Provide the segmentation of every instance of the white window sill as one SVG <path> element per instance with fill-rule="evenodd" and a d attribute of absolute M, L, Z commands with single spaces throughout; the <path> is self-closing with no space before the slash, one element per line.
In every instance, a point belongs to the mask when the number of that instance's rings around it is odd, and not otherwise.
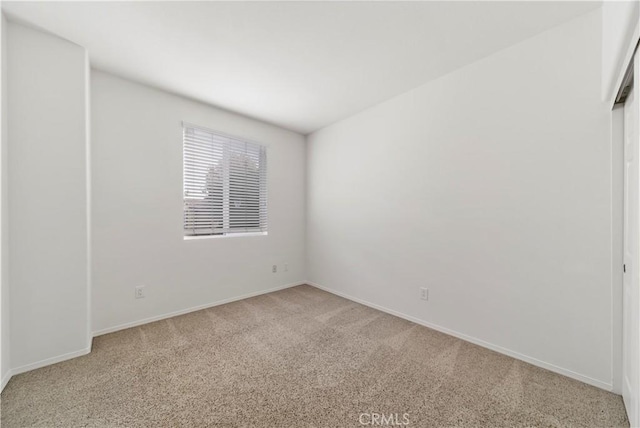
<path fill-rule="evenodd" d="M 213 239 L 237 238 L 244 237 L 249 237 L 264 236 L 268 235 L 268 232 L 246 232 L 244 233 L 235 233 L 220 235 L 201 235 L 185 236 L 182 238 L 186 241 L 194 240 Z"/>

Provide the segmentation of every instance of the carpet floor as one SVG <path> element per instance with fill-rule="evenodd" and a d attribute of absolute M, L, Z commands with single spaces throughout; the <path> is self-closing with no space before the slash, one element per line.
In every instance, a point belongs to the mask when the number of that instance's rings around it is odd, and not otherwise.
<path fill-rule="evenodd" d="M 13 377 L 1 395 L 1 428 L 38 426 L 51 427 L 360 427 L 372 422 L 420 427 L 543 427 L 598 427 L 629 426 L 621 397 L 308 286 L 300 286 L 97 337 L 91 354 Z"/>

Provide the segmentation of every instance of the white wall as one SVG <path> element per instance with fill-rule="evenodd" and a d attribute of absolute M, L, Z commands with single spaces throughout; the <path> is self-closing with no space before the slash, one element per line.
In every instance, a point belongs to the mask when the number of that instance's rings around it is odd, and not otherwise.
<path fill-rule="evenodd" d="M 305 281 L 305 141 L 304 136 L 97 71 L 92 71 L 92 190 L 93 316 L 94 332 L 104 332 L 168 314 L 282 286 Z M 215 238 L 184 240 L 182 226 L 182 125 L 182 120 L 260 142 L 268 145 L 269 236 Z M 145 285 L 146 298 L 133 299 L 136 285 Z M 279 264 L 279 273 L 271 274 L 272 264 Z M 283 263 L 288 263 L 288 272 L 283 271 Z"/>
<path fill-rule="evenodd" d="M 640 3 L 636 0 L 631 1 L 604 1 L 602 8 L 602 79 L 602 95 L 605 100 L 611 99 L 617 92 L 616 83 L 621 70 L 629 64 L 629 59 L 624 56 L 630 51 L 630 47 L 635 46 L 638 41 L 638 34 L 633 32 L 637 30 L 640 19 Z"/>
<path fill-rule="evenodd" d="M 90 342 L 87 333 L 88 314 L 87 263 L 86 132 L 86 52 L 83 48 L 51 35 L 10 22 L 8 26 L 8 108 L 9 194 L 10 240 L 9 244 L 11 301 L 11 365 L 14 373 L 90 351 Z"/>
<path fill-rule="evenodd" d="M 308 136 L 308 279 L 313 283 L 380 306 L 520 358 L 608 389 L 612 386 L 611 177 L 610 111 L 601 100 L 601 13 L 600 9 L 539 35 Z M 429 287 L 429 302 L 419 300 L 419 287 Z"/>
<path fill-rule="evenodd" d="M 8 145 L 7 88 L 6 58 L 7 54 L 7 22 L 4 15 L 0 13 L 1 51 L 1 70 L 0 115 L 2 119 L 0 142 L 0 258 L 0 362 L 0 391 L 5 386 L 10 376 L 10 298 L 9 290 L 8 237 L 8 154 L 7 149 Z"/>

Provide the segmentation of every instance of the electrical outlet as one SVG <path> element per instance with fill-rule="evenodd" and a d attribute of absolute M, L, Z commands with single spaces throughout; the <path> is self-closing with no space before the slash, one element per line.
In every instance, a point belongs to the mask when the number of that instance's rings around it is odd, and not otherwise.
<path fill-rule="evenodd" d="M 140 286 L 136 286 L 135 289 L 135 298 L 138 299 L 143 298 L 145 297 L 144 286 L 142 285 Z"/>
<path fill-rule="evenodd" d="M 420 288 L 420 299 L 428 301 L 429 299 L 429 291 L 428 289 L 423 287 L 424 288 Z"/>
<path fill-rule="evenodd" d="M 276 273 L 277 271 L 277 265 L 273 265 L 272 268 L 272 273 Z"/>
<path fill-rule="evenodd" d="M 288 264 L 285 263 L 284 266 L 284 272 L 288 272 Z"/>

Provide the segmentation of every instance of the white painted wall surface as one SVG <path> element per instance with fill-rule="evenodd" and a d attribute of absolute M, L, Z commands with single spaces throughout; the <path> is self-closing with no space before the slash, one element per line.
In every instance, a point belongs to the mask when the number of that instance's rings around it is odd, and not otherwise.
<path fill-rule="evenodd" d="M 597 10 L 539 35 L 308 136 L 308 279 L 313 283 L 433 325 L 535 363 L 608 389 L 612 386 L 611 175 L 610 112 L 601 99 L 601 10 Z M 429 287 L 429 302 L 419 300 L 419 287 Z"/>
<path fill-rule="evenodd" d="M 91 81 L 92 111 L 92 194 L 93 319 L 94 331 L 101 332 L 228 299 L 305 281 L 305 140 L 301 135 L 94 70 Z M 268 145 L 268 191 L 269 229 L 268 236 L 209 238 L 184 241 L 182 227 L 182 120 Z M 145 285 L 146 298 L 133 299 L 136 285 Z M 278 264 L 278 274 L 271 273 L 272 264 Z M 288 263 L 289 271 L 284 273 L 284 263 Z"/>
<path fill-rule="evenodd" d="M 7 54 L 7 22 L 5 16 L 0 12 L 1 52 L 1 90 L 0 94 L 1 106 L 0 115 L 2 120 L 0 142 L 0 272 L 0 362 L 0 392 L 8 381 L 10 376 L 10 309 L 8 247 L 9 238 L 8 233 L 8 153 L 7 149 L 8 145 L 7 88 L 6 58 Z"/>
<path fill-rule="evenodd" d="M 90 346 L 86 335 L 88 319 L 87 295 L 86 140 L 85 94 L 86 74 L 86 53 L 84 49 L 52 35 L 9 22 L 8 27 L 8 58 L 9 170 L 10 261 L 11 311 L 11 367 L 17 372 L 86 352 Z"/>
<path fill-rule="evenodd" d="M 602 91 L 603 100 L 610 100 L 617 92 L 616 82 L 621 70 L 627 66 L 628 62 L 624 64 L 625 56 L 629 50 L 630 45 L 636 46 L 638 34 L 633 34 L 640 21 L 640 2 L 637 0 L 625 1 L 611 0 L 603 2 L 602 9 Z"/>

